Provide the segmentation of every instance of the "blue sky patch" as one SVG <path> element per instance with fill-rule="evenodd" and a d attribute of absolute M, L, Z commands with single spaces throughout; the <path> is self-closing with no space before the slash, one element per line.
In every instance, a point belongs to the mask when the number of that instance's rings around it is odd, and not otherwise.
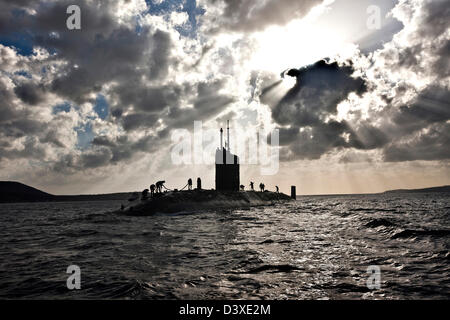
<path fill-rule="evenodd" d="M 10 47 L 14 47 L 20 55 L 28 56 L 33 54 L 33 40 L 32 35 L 22 32 L 15 32 L 8 34 L 4 35 L 0 35 L 0 44 Z"/>
<path fill-rule="evenodd" d="M 109 105 L 106 99 L 102 94 L 98 94 L 96 100 L 94 108 L 94 110 L 97 114 L 102 120 L 105 120 L 109 114 Z"/>
<path fill-rule="evenodd" d="M 190 37 L 194 37 L 196 36 L 198 24 L 197 23 L 197 17 L 204 14 L 205 10 L 197 6 L 196 0 L 167 0 L 160 3 L 155 3 L 150 0 L 146 0 L 149 7 L 148 13 L 152 15 L 163 15 L 168 14 L 172 12 L 186 12 L 188 15 L 188 23 L 182 26 L 174 27 L 182 36 Z"/>
<path fill-rule="evenodd" d="M 64 103 L 57 105 L 53 106 L 53 114 L 57 114 L 63 112 L 68 113 L 70 111 L 71 107 L 70 103 L 68 102 L 64 102 Z"/>
<path fill-rule="evenodd" d="M 22 76 L 26 78 L 30 79 L 32 78 L 31 74 L 24 70 L 19 70 L 13 73 L 15 74 L 13 75 Z"/>
<path fill-rule="evenodd" d="M 74 127 L 77 133 L 77 148 L 82 149 L 82 150 L 87 149 L 90 145 L 94 138 L 94 135 L 91 122 L 88 122 L 78 127 Z"/>

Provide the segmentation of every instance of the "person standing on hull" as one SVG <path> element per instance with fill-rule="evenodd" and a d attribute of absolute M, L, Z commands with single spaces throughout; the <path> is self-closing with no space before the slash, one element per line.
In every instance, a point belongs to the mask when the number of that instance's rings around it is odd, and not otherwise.
<path fill-rule="evenodd" d="M 280 187 L 276 186 L 276 192 L 279 193 L 279 188 Z"/>
<path fill-rule="evenodd" d="M 253 192 L 254 190 L 254 182 L 251 181 L 250 183 L 250 187 Z"/>
<path fill-rule="evenodd" d="M 202 189 L 201 184 L 201 179 L 199 176 L 197 179 L 197 190 L 201 190 Z"/>
<path fill-rule="evenodd" d="M 192 190 L 192 180 L 190 177 L 188 180 L 188 190 Z"/>
<path fill-rule="evenodd" d="M 155 184 L 151 184 L 150 187 L 151 198 L 152 196 L 153 198 L 155 191 Z"/>

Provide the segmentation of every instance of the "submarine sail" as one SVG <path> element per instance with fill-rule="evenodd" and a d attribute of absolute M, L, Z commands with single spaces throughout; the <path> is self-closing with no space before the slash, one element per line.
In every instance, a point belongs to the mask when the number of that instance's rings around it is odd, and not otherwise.
<path fill-rule="evenodd" d="M 221 127 L 220 134 L 220 147 L 216 151 L 216 159 L 215 163 L 216 167 L 215 184 L 217 191 L 239 191 L 240 183 L 239 160 L 238 156 L 231 153 L 230 149 L 229 126 L 229 120 L 227 123 L 227 140 L 223 148 L 222 143 L 223 131 Z"/>

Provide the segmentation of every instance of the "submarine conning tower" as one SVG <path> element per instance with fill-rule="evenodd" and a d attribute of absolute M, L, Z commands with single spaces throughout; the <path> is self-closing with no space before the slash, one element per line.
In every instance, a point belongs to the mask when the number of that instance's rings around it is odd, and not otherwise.
<path fill-rule="evenodd" d="M 223 145 L 223 128 L 220 129 L 220 147 L 216 151 L 216 159 L 215 163 L 216 167 L 215 184 L 217 191 L 239 191 L 240 185 L 239 160 L 238 156 L 231 153 L 230 149 L 229 126 L 229 121 L 227 121 L 227 140 L 225 143 L 225 148 Z"/>

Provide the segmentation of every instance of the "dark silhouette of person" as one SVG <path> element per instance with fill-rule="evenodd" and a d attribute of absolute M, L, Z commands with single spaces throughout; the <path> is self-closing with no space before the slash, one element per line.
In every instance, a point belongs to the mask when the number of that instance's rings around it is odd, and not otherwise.
<path fill-rule="evenodd" d="M 164 185 L 165 181 L 160 181 L 156 182 L 156 192 L 158 193 L 162 193 L 162 188 Z"/>
<path fill-rule="evenodd" d="M 261 192 L 263 192 L 264 186 L 263 188 L 263 183 L 260 183 L 259 187 Z"/>
<path fill-rule="evenodd" d="M 279 193 L 279 188 L 280 187 L 276 186 L 276 192 Z"/>
<path fill-rule="evenodd" d="M 188 180 L 188 190 L 192 190 L 192 180 L 190 177 Z"/>
<path fill-rule="evenodd" d="M 241 192 L 242 191 L 244 191 L 245 187 L 244 185 L 240 185 Z"/>
<path fill-rule="evenodd" d="M 254 190 L 254 182 L 250 182 L 250 187 L 253 192 Z"/>
<path fill-rule="evenodd" d="M 202 189 L 201 184 L 201 180 L 199 176 L 197 179 L 197 189 L 200 190 Z"/>
<path fill-rule="evenodd" d="M 154 196 L 155 190 L 155 184 L 151 184 L 150 187 L 150 191 L 152 198 Z"/>
<path fill-rule="evenodd" d="M 142 191 L 142 195 L 141 200 L 145 200 L 147 199 L 149 190 L 147 189 L 145 189 Z"/>

